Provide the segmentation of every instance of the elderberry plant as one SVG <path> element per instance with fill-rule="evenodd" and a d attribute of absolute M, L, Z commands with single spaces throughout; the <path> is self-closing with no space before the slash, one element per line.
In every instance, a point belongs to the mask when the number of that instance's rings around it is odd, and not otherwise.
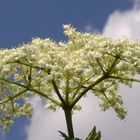
<path fill-rule="evenodd" d="M 6 132 L 13 123 L 13 120 L 23 115 L 30 117 L 32 116 L 32 107 L 29 101 L 31 96 L 39 96 L 48 101 L 45 108 L 55 110 L 60 108 L 63 109 L 65 115 L 68 134 L 69 139 L 74 139 L 74 133 L 72 119 L 72 112 L 75 110 L 80 110 L 81 106 L 77 103 L 81 98 L 86 97 L 85 95 L 89 93 L 89 91 L 93 93 L 93 95 L 98 97 L 100 101 L 100 108 L 104 111 L 110 108 L 113 108 L 119 118 L 124 119 L 127 113 L 123 106 L 123 102 L 120 94 L 119 93 L 119 88 L 122 83 L 132 88 L 132 82 L 140 82 L 140 80 L 136 79 L 136 75 L 140 74 L 140 42 L 129 40 L 126 37 L 118 40 L 113 40 L 110 38 L 98 34 L 86 33 L 80 32 L 70 25 L 64 25 L 64 33 L 68 38 L 68 40 L 63 42 L 57 42 L 49 38 L 44 39 L 38 38 L 33 39 L 31 43 L 19 45 L 19 47 L 10 49 L 1 49 L 0 52 L 0 119 L 0 125 Z"/>

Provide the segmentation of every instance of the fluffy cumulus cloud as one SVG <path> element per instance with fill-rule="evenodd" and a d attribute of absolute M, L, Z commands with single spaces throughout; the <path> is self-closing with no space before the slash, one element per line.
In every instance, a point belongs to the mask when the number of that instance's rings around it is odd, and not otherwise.
<path fill-rule="evenodd" d="M 98 129 L 102 131 L 102 136 L 103 134 L 102 140 L 139 140 L 140 138 L 139 134 L 140 126 L 140 108 L 139 110 L 140 102 L 139 103 L 140 95 L 140 86 L 136 83 L 132 89 L 125 87 L 121 87 L 120 92 L 124 99 L 124 104 L 128 110 L 128 114 L 125 120 L 126 121 L 122 121 L 117 118 L 115 113 L 111 109 L 105 112 L 101 112 L 99 107 L 97 98 L 90 94 L 88 97 L 81 100 L 81 103 L 83 107 L 82 111 L 74 113 L 73 117 L 75 133 L 77 137 L 84 138 L 92 128 L 95 124 Z M 44 107 L 40 98 L 35 97 L 31 101 L 33 105 L 34 109 L 33 117 L 31 121 L 29 127 L 28 125 L 26 129 L 27 135 L 27 140 L 62 140 L 58 133 L 58 129 L 66 133 L 66 128 L 64 115 L 61 109 L 55 112 L 44 110 Z M 139 29 L 140 21 L 140 9 L 138 5 L 140 0 L 135 0 L 134 6 L 131 10 L 123 11 L 117 11 L 111 14 L 104 28 L 103 33 L 104 34 L 113 38 L 119 38 L 125 36 L 134 39 L 140 39 L 140 27 Z M 84 29 L 91 32 L 95 31 L 91 25 L 89 25 Z"/>
<path fill-rule="evenodd" d="M 124 104 L 127 108 L 129 113 L 125 120 L 126 121 L 122 121 L 117 118 L 116 115 L 113 110 L 109 110 L 105 112 L 103 112 L 99 109 L 98 102 L 99 100 L 90 93 L 88 97 L 81 99 L 81 103 L 83 107 L 82 111 L 78 112 L 75 112 L 73 116 L 74 127 L 76 136 L 84 139 L 87 135 L 94 125 L 96 125 L 99 130 L 101 130 L 102 134 L 103 135 L 102 140 L 109 140 L 107 139 L 116 140 L 123 140 L 125 139 L 130 140 L 134 139 L 135 140 L 139 140 L 140 120 L 139 122 L 140 114 L 139 108 L 140 104 L 139 102 L 140 96 L 139 92 L 138 94 L 139 89 L 139 85 L 137 84 L 131 89 L 129 89 L 125 87 L 121 88 L 120 92 L 124 98 Z M 26 129 L 27 135 L 27 140 L 37 140 L 39 139 L 44 140 L 48 139 L 49 140 L 59 140 L 63 139 L 59 136 L 58 131 L 59 130 L 66 132 L 65 120 L 64 115 L 62 110 L 59 110 L 55 112 L 49 111 L 44 109 L 44 106 L 40 98 L 34 97 L 36 98 L 33 98 L 31 102 L 32 102 L 34 108 L 34 112 L 33 117 L 30 124 Z"/>
<path fill-rule="evenodd" d="M 44 108 L 44 104 L 43 104 L 41 99 L 37 97 L 36 97 L 31 100 L 34 110 L 33 116 L 30 125 L 26 128 L 27 136 L 27 140 L 37 140 L 39 139 L 44 140 L 48 139 L 49 140 L 57 140 L 61 139 L 60 134 L 59 136 L 58 130 L 65 132 L 66 132 L 66 127 L 64 115 L 62 110 L 60 108 L 58 111 L 52 112 L 54 111 L 45 110 Z M 97 115 L 100 114 L 100 112 L 100 111 L 97 104 L 97 99 L 94 97 L 90 95 L 88 95 L 90 96 L 80 101 L 83 107 L 83 109 L 79 112 L 74 112 L 73 118 L 75 131 L 76 135 L 77 136 L 81 138 L 86 136 L 90 130 L 94 126 L 95 122 L 98 122 L 100 125 L 100 118 L 103 114 L 101 115 Z"/>
<path fill-rule="evenodd" d="M 140 40 L 140 27 L 139 29 L 140 21 L 140 0 L 135 0 L 134 6 L 133 9 L 132 9 L 125 11 L 116 11 L 112 14 L 109 17 L 106 23 L 105 27 L 103 31 L 103 35 L 104 34 L 112 38 L 119 38 L 123 36 L 125 36 L 125 37 L 137 40 Z"/>
<path fill-rule="evenodd" d="M 63 113 L 60 109 L 60 111 L 56 111 L 55 113 L 51 111 L 48 111 L 44 109 L 44 105 L 39 97 L 35 97 L 31 99 L 31 103 L 34 109 L 34 111 L 32 119 L 29 126 L 26 129 L 27 136 L 27 140 L 44 140 L 48 139 L 49 140 L 53 139 L 55 140 L 58 136 L 58 130 L 62 130 L 62 131 L 66 128 L 63 125 L 64 118 Z"/>

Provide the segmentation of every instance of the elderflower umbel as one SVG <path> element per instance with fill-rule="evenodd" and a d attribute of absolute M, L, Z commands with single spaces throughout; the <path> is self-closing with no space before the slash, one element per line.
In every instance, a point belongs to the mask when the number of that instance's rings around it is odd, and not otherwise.
<path fill-rule="evenodd" d="M 118 116 L 122 119 L 125 117 L 126 113 L 125 108 L 124 110 L 122 99 L 119 93 L 119 88 L 120 84 L 125 84 L 131 87 L 133 82 L 139 80 L 133 80 L 136 75 L 140 73 L 140 43 L 135 41 L 129 40 L 125 38 L 117 40 L 113 40 L 102 35 L 98 34 L 87 33 L 79 32 L 75 28 L 70 25 L 64 25 L 64 34 L 68 37 L 68 41 L 64 42 L 56 42 L 50 38 L 44 39 L 38 38 L 34 38 L 30 43 L 21 45 L 17 48 L 7 49 L 0 49 L 0 93 L 1 105 L 3 102 L 3 106 L 0 105 L 1 110 L 0 111 L 0 123 L 6 131 L 12 123 L 12 121 L 15 117 L 19 117 L 22 115 L 26 115 L 30 117 L 32 113 L 32 109 L 29 103 L 26 99 L 32 95 L 38 95 L 49 100 L 50 103 L 47 106 L 47 108 L 55 110 L 57 106 L 62 107 L 62 103 L 57 95 L 55 86 L 57 87 L 62 97 L 67 103 L 71 104 L 78 102 L 79 97 L 85 97 L 83 93 L 85 90 L 86 92 L 90 91 L 99 98 L 100 102 L 100 107 L 104 110 L 111 108 L 115 110 Z M 81 107 L 75 104 L 73 109 L 81 110 Z M 18 99 L 21 99 L 23 102 L 22 106 L 19 102 Z M 12 99 L 12 97 L 18 97 L 16 99 Z M 8 115 L 9 120 L 5 119 Z M 6 103 L 6 99 L 9 99 Z M 13 113 L 11 116 L 11 111 Z"/>

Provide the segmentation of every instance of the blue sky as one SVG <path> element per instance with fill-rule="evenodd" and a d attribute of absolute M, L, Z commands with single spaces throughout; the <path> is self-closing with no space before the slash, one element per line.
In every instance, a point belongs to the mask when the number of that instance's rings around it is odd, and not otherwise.
<path fill-rule="evenodd" d="M 64 0 L 23 0 L 0 0 L 0 43 L 0 47 L 7 47 L 16 46 L 21 43 L 30 41 L 32 37 L 51 37 L 57 40 L 62 40 L 64 39 L 62 27 L 62 24 L 70 23 L 72 24 L 79 29 L 82 30 L 84 26 L 88 24 L 92 24 L 94 28 L 99 29 L 97 30 L 102 31 L 104 25 L 107 20 L 109 15 L 114 11 L 118 9 L 122 10 L 131 8 L 132 4 L 131 0 L 113 0 L 115 1 L 109 0 L 72 0 L 68 1 Z"/>
<path fill-rule="evenodd" d="M 71 0 L 12 0 L 0 0 L 0 48 L 9 48 L 14 46 L 18 46 L 20 44 L 29 42 L 32 38 L 37 37 L 45 38 L 50 37 L 56 40 L 65 40 L 63 33 L 62 24 L 71 24 L 79 30 L 84 31 L 97 31 L 114 38 L 120 37 L 122 35 L 128 35 L 128 37 L 135 39 L 138 35 L 140 36 L 139 32 L 134 32 L 139 30 L 135 29 L 133 24 L 128 24 L 130 20 L 126 17 L 130 17 L 132 13 L 136 15 L 139 11 L 139 9 L 134 7 L 136 7 L 136 1 L 138 2 L 140 0 L 135 0 L 135 2 L 132 0 Z M 9 133 L 5 134 L 0 134 L 0 139 L 3 140 L 32 140 L 32 139 L 29 133 L 30 132 L 32 133 L 31 129 L 32 121 L 27 120 L 23 117 L 17 120 L 16 120 L 14 125 Z M 106 138 L 102 140 L 108 140 L 106 135 L 110 135 L 108 130 L 108 134 L 104 134 Z M 129 34 L 128 29 L 132 29 L 133 25 L 133 32 L 130 33 Z M 127 30 L 119 28 L 123 25 Z M 117 31 L 113 33 L 112 30 L 116 29 Z M 103 128 L 109 129 L 107 125 Z M 118 32 L 119 29 L 125 32 Z M 123 21 L 123 15 L 126 20 Z M 136 91 L 139 89 L 136 85 Z M 125 21 L 129 21 L 126 24 Z M 102 129 L 100 125 L 98 127 Z M 140 138 L 133 140 L 139 140 Z M 39 103 L 38 99 L 36 102 Z M 117 139 L 119 140 L 124 140 L 123 139 Z M 118 140 L 116 139 L 110 139 L 113 140 Z M 104 124 L 103 120 L 99 120 L 103 122 Z M 118 122 L 116 120 L 111 120 Z M 27 129 L 29 132 L 27 133 Z M 118 128 L 118 126 L 115 127 Z"/>

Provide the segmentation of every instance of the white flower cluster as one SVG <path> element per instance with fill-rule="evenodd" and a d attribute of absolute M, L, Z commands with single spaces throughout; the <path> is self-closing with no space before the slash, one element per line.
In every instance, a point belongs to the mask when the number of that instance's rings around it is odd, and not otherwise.
<path fill-rule="evenodd" d="M 15 100 L 19 98 L 26 99 L 29 91 L 31 95 L 32 94 L 38 94 L 49 99 L 51 103 L 47 106 L 55 110 L 57 106 L 61 106 L 61 100 L 56 95 L 55 89 L 52 81 L 54 81 L 62 97 L 66 102 L 70 104 L 75 103 L 82 97 L 83 91 L 88 91 L 90 90 L 97 96 L 102 100 L 100 105 L 103 111 L 113 106 L 119 117 L 123 119 L 125 117 L 126 113 L 122 106 L 122 101 L 121 97 L 118 93 L 118 88 L 121 82 L 122 83 L 132 87 L 132 82 L 137 81 L 133 79 L 135 75 L 140 73 L 140 43 L 125 38 L 118 40 L 113 40 L 102 35 L 98 35 L 89 33 L 85 33 L 79 32 L 74 28 L 70 25 L 64 25 L 64 34 L 68 36 L 69 40 L 66 42 L 56 42 L 50 39 L 43 39 L 37 38 L 33 39 L 31 43 L 22 45 L 17 48 L 9 49 L 0 49 L 0 101 L 1 99 L 0 105 L 0 123 L 4 122 L 1 117 L 8 115 L 14 108 L 14 103 L 21 104 Z M 12 118 L 17 116 L 18 117 L 23 114 L 30 116 L 32 109 L 28 107 L 28 103 L 26 101 L 22 103 L 24 107 L 19 106 L 19 112 L 13 111 Z M 26 91 L 22 94 L 18 93 L 22 90 Z M 79 110 L 80 107 L 74 107 Z M 11 121 L 8 122 L 11 124 Z"/>

